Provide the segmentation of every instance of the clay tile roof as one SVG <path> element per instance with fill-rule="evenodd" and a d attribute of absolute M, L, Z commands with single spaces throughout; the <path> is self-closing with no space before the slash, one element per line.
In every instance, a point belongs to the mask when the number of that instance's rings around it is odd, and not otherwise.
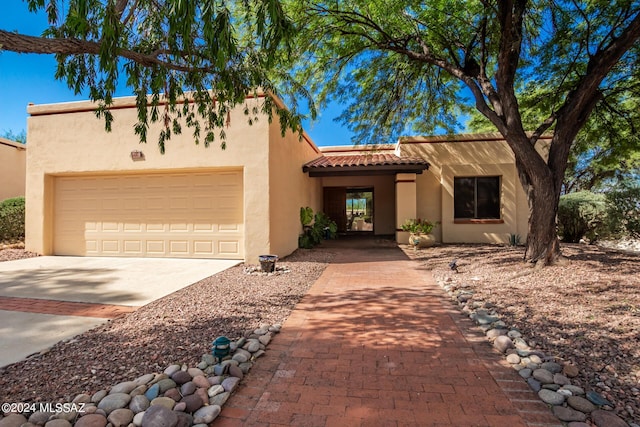
<path fill-rule="evenodd" d="M 420 174 L 424 170 L 429 168 L 429 163 L 425 159 L 414 157 L 400 157 L 394 154 L 382 153 L 367 153 L 365 154 L 335 155 L 325 155 L 307 163 L 303 167 L 303 172 L 308 172 L 310 177 L 329 176 L 354 176 L 377 175 L 388 175 L 400 173 L 415 173 Z"/>
<path fill-rule="evenodd" d="M 304 165 L 305 168 L 332 168 L 377 166 L 390 165 L 388 166 L 399 165 L 430 165 L 427 161 L 423 159 L 414 157 L 400 157 L 394 154 L 386 154 L 377 153 L 373 154 L 345 155 L 333 155 L 320 157 Z"/>

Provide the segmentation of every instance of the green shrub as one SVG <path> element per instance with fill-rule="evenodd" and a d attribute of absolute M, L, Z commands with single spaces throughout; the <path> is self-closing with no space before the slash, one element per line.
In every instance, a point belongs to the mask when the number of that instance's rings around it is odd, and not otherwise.
<path fill-rule="evenodd" d="M 608 192 L 606 196 L 607 203 L 608 223 L 608 229 L 613 237 L 619 237 L 626 236 L 636 238 L 640 238 L 640 185 L 623 185 L 621 188 Z"/>
<path fill-rule="evenodd" d="M 12 241 L 24 239 L 25 231 L 25 202 L 24 197 L 17 197 L 4 200 L 5 201 L 0 202 L 0 241 Z"/>
<path fill-rule="evenodd" d="M 321 243 L 323 239 L 328 238 L 332 239 L 336 237 L 337 229 L 337 224 L 329 218 L 326 214 L 319 212 L 313 216 L 313 210 L 308 207 L 300 209 L 300 219 L 303 231 L 298 240 L 298 246 L 301 248 L 309 249 Z M 313 224 L 310 223 L 313 219 Z"/>
<path fill-rule="evenodd" d="M 435 226 L 439 224 L 438 222 L 432 222 L 428 220 L 418 219 L 407 219 L 401 226 L 401 230 L 409 232 L 415 234 L 430 234 Z"/>
<path fill-rule="evenodd" d="M 585 237 L 592 242 L 596 241 L 600 236 L 607 233 L 606 220 L 607 222 L 607 212 L 606 199 L 604 194 L 598 194 L 587 191 L 581 191 L 561 196 L 558 207 L 558 221 L 559 233 L 565 242 L 579 242 L 581 238 Z"/>
<path fill-rule="evenodd" d="M 309 207 L 301 207 L 300 210 L 300 220 L 303 227 L 308 226 L 310 225 L 314 217 L 313 214 L 313 209 Z"/>
<path fill-rule="evenodd" d="M 337 234 L 337 224 L 332 220 L 328 216 L 322 212 L 318 212 L 314 218 L 314 223 L 313 227 L 317 228 L 317 232 L 319 232 L 322 238 L 335 239 Z"/>

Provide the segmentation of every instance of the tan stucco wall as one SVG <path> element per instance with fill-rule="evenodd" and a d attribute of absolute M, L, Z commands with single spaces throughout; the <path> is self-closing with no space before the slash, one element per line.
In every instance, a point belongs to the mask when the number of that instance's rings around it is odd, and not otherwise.
<path fill-rule="evenodd" d="M 322 199 L 322 190 L 320 180 L 310 177 L 302 171 L 302 165 L 320 156 L 320 152 L 306 135 L 301 140 L 298 134 L 288 131 L 283 139 L 277 117 L 275 117 L 269 131 L 269 188 L 270 210 L 270 241 L 271 253 L 282 257 L 291 253 L 298 248 L 298 237 L 302 230 L 300 222 L 300 208 L 308 206 L 316 212 L 321 209 Z M 246 258 L 248 263 L 254 263 L 258 260 Z"/>
<path fill-rule="evenodd" d="M 26 163 L 27 154 L 25 145 L 4 138 L 0 138 L 0 201 L 10 198 L 21 196 L 25 196 Z"/>
<path fill-rule="evenodd" d="M 377 235 L 389 235 L 395 233 L 395 195 L 394 176 L 389 175 L 387 176 L 381 175 L 379 176 L 330 177 L 316 178 L 322 181 L 322 187 L 353 187 L 357 188 L 372 187 L 374 190 L 374 233 Z"/>
<path fill-rule="evenodd" d="M 429 170 L 417 177 L 417 216 L 442 223 L 434 232 L 436 237 L 445 243 L 507 243 L 510 234 L 519 234 L 524 241 L 527 233 L 528 208 L 525 194 L 518 179 L 513 153 L 505 142 L 492 135 L 485 139 L 475 136 L 476 141 L 463 141 L 450 142 L 444 137 L 440 143 L 435 137 L 428 140 L 417 138 L 408 138 L 401 140 L 397 148 L 403 156 L 417 156 L 427 159 L 431 164 Z M 458 176 L 481 176 L 483 175 L 501 176 L 501 184 L 502 223 L 492 223 L 454 224 L 453 191 L 453 179 Z M 545 144 L 541 143 L 539 151 L 545 152 Z"/>
<path fill-rule="evenodd" d="M 406 244 L 409 240 L 409 232 L 401 231 L 401 226 L 408 220 L 417 218 L 417 209 L 419 201 L 417 195 L 417 175 L 413 173 L 400 173 L 395 176 L 396 198 L 395 197 L 396 212 L 396 239 L 398 243 Z"/>
<path fill-rule="evenodd" d="M 416 211 L 417 218 L 425 219 L 434 222 L 442 223 L 442 188 L 439 177 L 431 170 L 425 170 L 422 174 L 417 176 L 416 185 L 416 191 L 418 199 L 417 212 Z M 432 234 L 440 243 L 442 240 L 442 225 L 437 225 L 433 230 Z"/>
<path fill-rule="evenodd" d="M 190 130 L 185 126 L 183 135 L 174 135 L 166 146 L 166 154 L 160 154 L 154 139 L 158 133 L 157 125 L 149 129 L 149 141 L 146 145 L 139 142 L 132 129 L 136 119 L 136 109 L 130 107 L 134 98 L 124 98 L 116 100 L 113 114 L 115 119 L 112 132 L 104 132 L 104 121 L 96 118 L 90 102 L 80 102 L 51 105 L 29 106 L 28 131 L 29 148 L 27 162 L 26 196 L 27 200 L 26 237 L 27 250 L 45 254 L 51 254 L 52 230 L 51 218 L 54 180 L 50 177 L 58 175 L 81 174 L 143 173 L 169 171 L 193 171 L 224 168 L 243 169 L 245 232 L 245 258 L 249 260 L 257 259 L 258 255 L 271 251 L 269 196 L 270 192 L 269 157 L 269 124 L 266 116 L 249 127 L 241 107 L 232 112 L 230 126 L 225 129 L 227 140 L 227 150 L 220 150 L 218 141 L 208 148 L 194 143 Z M 132 161 L 130 153 L 134 150 L 141 150 L 145 157 L 145 161 Z M 260 100 L 247 100 L 249 104 Z"/>

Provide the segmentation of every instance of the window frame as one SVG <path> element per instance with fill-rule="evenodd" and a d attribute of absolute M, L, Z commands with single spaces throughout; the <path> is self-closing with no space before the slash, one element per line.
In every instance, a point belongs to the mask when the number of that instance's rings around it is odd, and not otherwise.
<path fill-rule="evenodd" d="M 454 223 L 459 224 L 475 223 L 482 224 L 487 224 L 504 223 L 502 216 L 502 175 L 478 175 L 476 176 L 455 176 L 453 180 L 453 193 Z M 498 217 L 478 217 L 478 179 L 487 179 L 497 179 L 497 205 Z M 459 179 L 473 179 L 473 217 L 456 217 L 456 181 Z"/>

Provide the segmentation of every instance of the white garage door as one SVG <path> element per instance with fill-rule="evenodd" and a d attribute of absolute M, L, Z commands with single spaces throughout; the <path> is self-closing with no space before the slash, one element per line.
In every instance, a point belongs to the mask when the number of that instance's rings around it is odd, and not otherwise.
<path fill-rule="evenodd" d="M 219 258 L 242 259 L 244 255 L 243 196 L 242 171 L 215 171 L 217 172 L 68 177 L 58 177 L 55 181 L 54 222 L 53 250 L 56 255 L 152 257 L 205 258 Z"/>

